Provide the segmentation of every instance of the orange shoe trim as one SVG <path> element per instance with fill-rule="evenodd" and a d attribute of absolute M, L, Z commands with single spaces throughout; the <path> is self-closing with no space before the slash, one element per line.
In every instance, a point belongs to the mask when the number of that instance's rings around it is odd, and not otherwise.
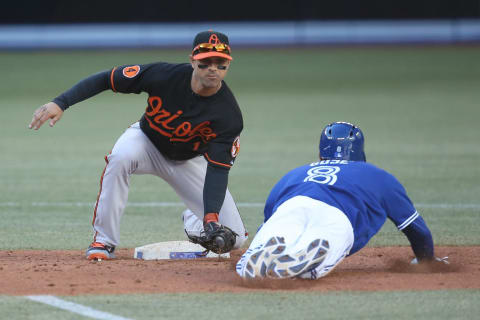
<path fill-rule="evenodd" d="M 100 253 L 93 253 L 95 254 L 91 254 L 86 258 L 89 260 L 101 259 L 104 260 L 109 260 L 109 258 L 106 254 Z"/>
<path fill-rule="evenodd" d="M 97 248 L 106 248 L 106 247 L 103 243 L 97 242 L 93 242 L 90 246 L 90 247 Z"/>

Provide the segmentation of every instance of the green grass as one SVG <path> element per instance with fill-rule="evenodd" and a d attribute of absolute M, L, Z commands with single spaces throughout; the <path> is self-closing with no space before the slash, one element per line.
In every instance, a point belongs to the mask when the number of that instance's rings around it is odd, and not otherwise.
<path fill-rule="evenodd" d="M 132 319 L 196 319 L 200 320 L 223 319 L 385 319 L 476 319 L 480 310 L 479 302 L 480 290 L 452 290 L 449 291 L 399 292 L 342 292 L 320 293 L 259 292 L 236 294 L 176 294 L 87 296 L 65 297 L 66 301 L 92 307 L 97 310 Z M 8 315 L 10 319 L 79 319 L 78 315 L 17 297 L 0 296 L 0 314 Z"/>
<path fill-rule="evenodd" d="M 227 81 L 236 95 L 244 114 L 245 125 L 240 156 L 230 174 L 229 188 L 237 201 L 262 203 L 277 180 L 291 168 L 316 159 L 319 134 L 322 127 L 331 121 L 344 120 L 360 124 L 366 135 L 366 153 L 369 161 L 392 172 L 404 184 L 414 203 L 455 205 L 474 204 L 478 207 L 459 209 L 420 209 L 440 244 L 479 244 L 480 237 L 470 223 L 479 212 L 480 171 L 476 162 L 480 155 L 477 120 L 480 115 L 479 101 L 480 67 L 478 47 L 446 47 L 408 48 L 317 48 L 298 50 L 238 50 Z M 125 95 L 106 92 L 70 108 L 54 129 L 45 126 L 36 132 L 26 129 L 34 109 L 88 75 L 118 64 L 151 62 L 160 59 L 177 62 L 186 61 L 185 52 L 173 50 L 143 51 L 80 51 L 0 53 L 0 58 L 9 67 L 0 81 L 0 105 L 3 121 L 0 127 L 0 181 L 0 203 L 10 202 L 21 205 L 0 207 L 0 217 L 5 223 L 1 225 L 0 248 L 43 248 L 50 245 L 48 240 L 51 236 L 69 232 L 66 248 L 83 248 L 90 239 L 91 207 L 34 207 L 31 202 L 94 202 L 98 191 L 99 178 L 104 166 L 103 156 L 108 153 L 125 128 L 140 117 L 146 105 L 146 95 Z M 183 208 L 128 208 L 122 226 L 122 245 L 138 244 L 142 239 L 132 242 L 126 223 L 146 229 L 145 240 L 160 236 L 147 225 L 179 225 L 176 216 Z M 179 201 L 167 184 L 154 177 L 133 176 L 129 200 L 133 202 Z M 242 212 L 250 231 L 254 231 L 261 220 L 261 209 L 243 208 Z M 390 237 L 377 237 L 375 245 L 392 244 Z M 29 239 L 20 230 L 36 229 L 36 236 Z M 181 225 L 168 236 L 183 237 Z"/>
<path fill-rule="evenodd" d="M 480 116 L 480 47 L 398 47 L 235 50 L 235 59 L 227 79 L 243 111 L 245 126 L 240 154 L 230 174 L 229 187 L 237 202 L 262 203 L 277 180 L 291 168 L 317 159 L 319 132 L 327 123 L 338 120 L 355 122 L 365 131 L 367 160 L 394 174 L 404 185 L 431 229 L 437 245 L 480 245 L 479 220 L 480 170 L 477 163 L 480 156 L 478 120 Z M 4 68 L 0 82 L 0 240 L 0 250 L 31 249 L 84 249 L 91 240 L 92 205 L 97 197 L 99 178 L 104 166 L 103 158 L 127 126 L 139 119 L 146 105 L 146 95 L 125 95 L 106 92 L 70 108 L 53 129 L 46 126 L 35 132 L 27 129 L 33 111 L 88 75 L 122 64 L 151 62 L 159 60 L 175 62 L 187 61 L 187 52 L 175 50 L 2 52 L 0 56 Z M 81 296 L 67 299 L 140 320 L 157 315 L 159 303 L 172 318 L 208 318 L 204 308 L 209 305 L 215 314 L 228 314 L 230 318 L 309 318 L 321 313 L 326 318 L 406 318 L 471 319 L 478 315 L 478 291 L 442 291 L 434 292 L 298 294 L 284 293 L 225 295 L 177 295 Z M 133 247 L 153 242 L 184 239 L 180 215 L 183 207 L 130 207 L 126 211 L 122 222 L 121 247 Z M 179 202 L 178 198 L 166 183 L 154 177 L 133 176 L 129 198 L 130 202 Z M 0 314 L 19 314 L 18 318 L 76 318 L 69 313 L 12 297 L 0 297 Z M 388 221 L 378 235 L 370 241 L 370 246 L 409 245 L 405 237 Z M 241 207 L 242 216 L 252 236 L 262 219 L 262 208 Z M 382 304 L 373 304 L 372 296 L 381 299 Z M 78 203 L 83 205 L 62 206 L 57 203 Z"/>

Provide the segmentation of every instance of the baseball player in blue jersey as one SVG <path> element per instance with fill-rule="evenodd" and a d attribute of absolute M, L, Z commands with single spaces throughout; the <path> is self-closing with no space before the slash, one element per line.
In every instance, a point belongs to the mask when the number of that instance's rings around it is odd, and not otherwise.
<path fill-rule="evenodd" d="M 336 122 L 326 126 L 321 135 L 319 161 L 299 167 L 289 172 L 275 185 L 268 198 L 264 210 L 264 223 L 258 231 L 249 248 L 236 265 L 236 271 L 242 278 L 286 278 L 297 277 L 307 279 L 315 279 L 325 276 L 347 256 L 359 251 L 377 233 L 388 218 L 405 234 L 409 241 L 418 262 L 435 261 L 432 236 L 425 222 L 415 208 L 402 185 L 393 175 L 365 161 L 363 132 L 357 127 L 347 122 Z"/>

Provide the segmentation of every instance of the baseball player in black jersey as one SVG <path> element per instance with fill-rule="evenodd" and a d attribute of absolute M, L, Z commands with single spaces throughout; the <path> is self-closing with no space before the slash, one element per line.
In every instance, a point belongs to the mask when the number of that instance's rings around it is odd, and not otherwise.
<path fill-rule="evenodd" d="M 105 158 L 107 164 L 101 178 L 100 190 L 95 207 L 93 220 L 94 240 L 85 253 L 88 259 L 114 259 L 114 249 L 119 244 L 120 222 L 128 197 L 129 179 L 132 174 L 150 174 L 158 176 L 170 184 L 189 209 L 183 212 L 184 227 L 190 239 L 215 252 L 227 252 L 242 245 L 247 238 L 247 233 L 233 199 L 227 188 L 228 174 L 240 149 L 240 134 L 243 128 L 242 114 L 232 92 L 223 80 L 227 73 L 232 59 L 228 37 L 220 32 L 207 31 L 196 34 L 189 63 L 180 64 L 156 63 L 120 66 L 88 77 L 54 99 L 36 110 L 29 128 L 39 129 L 45 121 L 50 120 L 50 127 L 57 122 L 68 107 L 108 89 L 123 93 L 149 93 L 145 112 L 139 121 L 128 128 L 118 140 L 111 152 Z"/>

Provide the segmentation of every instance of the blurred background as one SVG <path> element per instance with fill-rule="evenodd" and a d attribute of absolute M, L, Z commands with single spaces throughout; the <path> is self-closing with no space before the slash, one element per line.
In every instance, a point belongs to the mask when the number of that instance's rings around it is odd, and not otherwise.
<path fill-rule="evenodd" d="M 197 30 L 214 27 L 227 32 L 236 46 L 243 45 L 297 45 L 379 43 L 443 43 L 476 42 L 480 40 L 480 0 L 427 0 L 383 1 L 377 0 L 355 1 L 348 0 L 330 1 L 299 0 L 277 1 L 255 1 L 251 0 L 222 2 L 209 0 L 203 1 L 156 1 L 152 0 L 126 1 L 31 1 L 19 0 L 5 3 L 0 13 L 0 48 L 40 48 L 153 47 L 190 46 L 192 36 Z"/>
<path fill-rule="evenodd" d="M 320 129 L 332 121 L 350 121 L 365 131 L 367 160 L 397 175 L 432 230 L 436 243 L 442 245 L 471 245 L 480 243 L 478 228 L 480 177 L 478 162 L 480 151 L 478 120 L 480 116 L 480 0 L 328 1 L 152 1 L 31 1 L 17 0 L 3 3 L 0 13 L 0 62 L 2 69 L 0 80 L 0 249 L 85 249 L 91 241 L 91 220 L 105 157 L 126 127 L 140 118 L 145 109 L 147 95 L 122 95 L 107 91 L 71 107 L 53 129 L 45 125 L 38 131 L 26 129 L 34 110 L 90 75 L 119 65 L 148 63 L 156 61 L 188 62 L 192 40 L 197 32 L 211 28 L 229 34 L 234 60 L 226 80 L 239 102 L 244 118 L 241 151 L 229 177 L 229 186 L 252 237 L 263 218 L 263 203 L 277 180 L 291 168 L 317 160 Z M 132 176 L 129 201 L 122 223 L 122 247 L 134 247 L 154 242 L 185 239 L 180 216 L 184 206 L 168 185 L 156 177 Z M 369 245 L 409 245 L 390 222 Z"/>

